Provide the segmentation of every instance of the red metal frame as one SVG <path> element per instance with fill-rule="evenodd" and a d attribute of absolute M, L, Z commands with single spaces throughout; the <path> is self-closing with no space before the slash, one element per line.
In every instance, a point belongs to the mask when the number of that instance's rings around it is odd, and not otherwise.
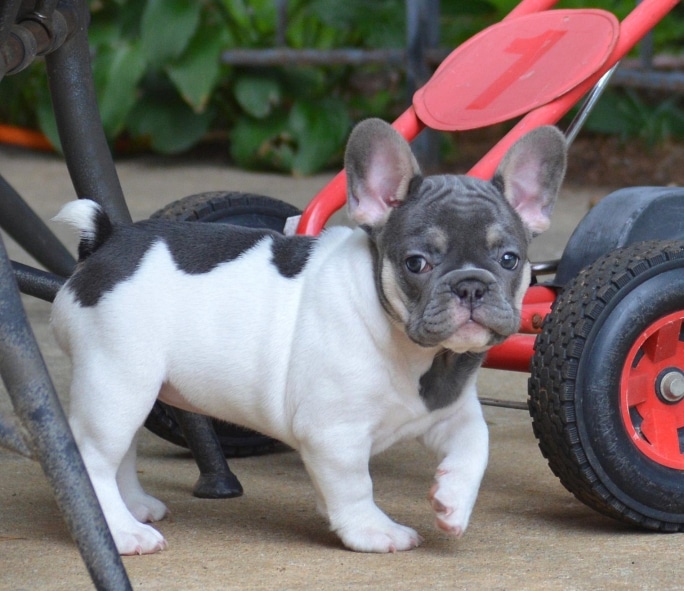
<path fill-rule="evenodd" d="M 517 139 L 529 131 L 542 125 L 555 124 L 594 86 L 601 77 L 621 59 L 677 4 L 680 0 L 644 0 L 621 22 L 617 42 L 608 59 L 598 71 L 558 98 L 528 113 L 469 171 L 469 175 L 484 179 L 491 178 L 501 158 Z M 543 317 L 548 313 L 556 295 L 555 290 L 539 286 L 533 286 L 528 289 L 523 303 L 520 333 L 510 337 L 502 344 L 489 351 L 484 367 L 527 372 L 533 352 L 535 335 L 539 330 Z M 346 204 L 346 172 L 342 170 L 317 194 L 303 213 L 297 229 L 298 234 L 318 234 L 333 214 Z M 413 140 L 425 127 L 412 105 L 391 125 L 409 141 Z M 503 19 L 512 19 L 552 8 L 559 0 L 524 0 Z"/>

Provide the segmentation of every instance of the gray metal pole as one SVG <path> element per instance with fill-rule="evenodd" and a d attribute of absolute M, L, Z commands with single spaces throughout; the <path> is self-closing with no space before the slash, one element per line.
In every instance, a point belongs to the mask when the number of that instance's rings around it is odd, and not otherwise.
<path fill-rule="evenodd" d="M 124 591 L 132 589 L 74 440 L 23 308 L 11 265 L 3 244 L 0 239 L 0 372 L 18 418 L 31 437 L 33 449 L 53 490 L 55 498 L 73 538 L 77 545 L 96 588 L 101 590 Z"/>

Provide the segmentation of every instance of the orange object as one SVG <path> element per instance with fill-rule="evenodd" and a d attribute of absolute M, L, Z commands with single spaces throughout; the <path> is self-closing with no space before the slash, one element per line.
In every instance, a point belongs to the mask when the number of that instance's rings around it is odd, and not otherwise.
<path fill-rule="evenodd" d="M 40 132 L 8 125 L 4 125 L 0 124 L 0 143 L 18 146 L 36 150 L 49 151 L 53 151 L 54 148 L 45 135 Z"/>

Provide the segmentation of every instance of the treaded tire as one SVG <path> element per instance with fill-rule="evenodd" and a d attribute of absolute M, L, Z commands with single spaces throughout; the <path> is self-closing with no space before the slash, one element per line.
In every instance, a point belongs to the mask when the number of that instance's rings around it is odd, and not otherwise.
<path fill-rule="evenodd" d="M 536 342 L 529 382 L 528 405 L 539 446 L 551 469 L 566 488 L 585 504 L 601 513 L 632 525 L 665 532 L 684 531 L 684 428 L 667 434 L 678 438 L 679 446 L 663 460 L 659 460 L 656 438 L 649 440 L 641 428 L 645 424 L 629 378 L 644 366 L 652 371 L 637 393 L 666 417 L 684 411 L 684 401 L 669 402 L 659 399 L 658 365 L 645 357 L 647 335 L 673 334 L 662 340 L 673 352 L 658 362 L 670 372 L 680 372 L 684 363 L 684 241 L 652 241 L 639 243 L 611 252 L 584 269 L 563 290 L 545 321 Z"/>
<path fill-rule="evenodd" d="M 179 221 L 195 221 L 231 224 L 256 228 L 265 228 L 282 232 L 287 218 L 301 213 L 297 208 L 287 203 L 266 196 L 236 192 L 206 192 L 185 197 L 166 206 L 152 215 L 152 219 L 165 219 Z M 271 438 L 242 427 L 218 420 L 212 419 L 213 426 L 226 457 L 242 457 L 267 454 L 276 450 L 280 443 Z M 183 447 L 187 447 L 187 443 L 170 407 L 157 400 L 145 423 L 145 427 L 156 435 L 170 442 Z"/>
<path fill-rule="evenodd" d="M 299 215 L 301 211 L 291 204 L 267 196 L 237 192 L 206 192 L 198 194 L 191 195 L 171 203 L 155 213 L 150 217 L 180 221 L 195 221 L 227 223 L 246 227 L 271 229 L 282 233 L 288 217 Z"/>

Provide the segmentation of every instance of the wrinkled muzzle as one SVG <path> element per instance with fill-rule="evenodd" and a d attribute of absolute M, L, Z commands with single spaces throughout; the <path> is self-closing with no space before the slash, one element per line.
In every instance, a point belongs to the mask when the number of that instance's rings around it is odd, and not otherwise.
<path fill-rule="evenodd" d="M 428 293 L 424 302 L 413 310 L 406 327 L 408 336 L 415 342 L 423 346 L 443 346 L 457 352 L 483 350 L 500 342 L 518 329 L 520 319 L 519 312 L 509 300 L 496 277 L 491 273 L 483 269 L 461 269 L 448 273 L 439 279 Z"/>

